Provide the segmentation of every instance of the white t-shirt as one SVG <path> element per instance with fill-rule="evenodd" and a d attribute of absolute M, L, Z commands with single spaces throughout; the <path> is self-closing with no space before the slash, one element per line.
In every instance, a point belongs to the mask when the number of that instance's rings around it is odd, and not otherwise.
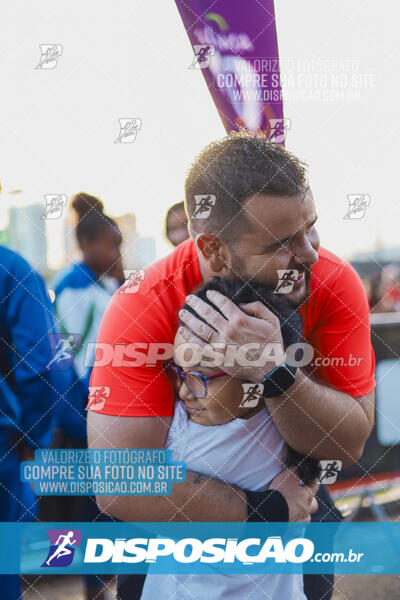
<path fill-rule="evenodd" d="M 285 466 L 286 445 L 265 408 L 248 419 L 236 419 L 224 425 L 204 426 L 191 421 L 188 417 L 183 402 L 177 402 L 168 435 L 166 447 L 172 449 L 174 460 L 185 461 L 187 469 L 207 475 L 252 491 L 262 491 L 267 489 L 271 481 Z M 151 600 L 162 597 L 162 600 L 282 600 L 306 600 L 303 590 L 303 574 L 236 575 L 180 574 L 151 574 L 150 567 L 140 600 Z"/>

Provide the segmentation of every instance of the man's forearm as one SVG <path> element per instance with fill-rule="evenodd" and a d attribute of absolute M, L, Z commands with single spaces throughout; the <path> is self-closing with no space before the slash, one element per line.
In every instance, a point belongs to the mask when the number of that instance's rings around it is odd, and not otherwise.
<path fill-rule="evenodd" d="M 320 459 L 339 459 L 346 465 L 351 464 L 360 458 L 366 439 L 370 433 L 372 426 L 372 410 L 364 410 L 363 406 L 359 399 L 355 399 L 341 391 L 328 387 L 306 376 L 302 371 L 298 368 L 295 383 L 281 397 L 266 399 L 266 405 L 275 425 L 288 444 L 300 453 Z"/>
<path fill-rule="evenodd" d="M 100 508 L 105 513 L 124 521 L 171 521 L 175 522 L 186 521 L 192 522 L 217 521 L 243 522 L 247 520 L 247 505 L 245 492 L 237 487 L 195 472 L 187 471 L 185 483 L 174 484 L 172 494 L 168 496 L 98 496 L 97 501 Z"/>

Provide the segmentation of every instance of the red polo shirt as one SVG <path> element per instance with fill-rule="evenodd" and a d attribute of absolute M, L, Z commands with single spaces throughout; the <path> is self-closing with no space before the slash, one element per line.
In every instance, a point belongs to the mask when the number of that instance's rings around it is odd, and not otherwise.
<path fill-rule="evenodd" d="M 194 243 L 189 239 L 181 244 L 169 255 L 145 269 L 145 276 L 136 293 L 115 293 L 104 315 L 98 335 L 99 355 L 103 354 L 103 360 L 97 360 L 92 372 L 90 385 L 108 389 L 105 401 L 88 407 L 104 414 L 120 416 L 171 416 L 173 412 L 173 392 L 162 368 L 162 361 L 156 360 L 154 366 L 143 365 L 143 353 L 147 353 L 146 344 L 172 344 L 178 325 L 178 311 L 183 306 L 186 296 L 197 288 L 202 282 L 198 259 Z M 360 278 L 351 266 L 324 248 L 319 248 L 319 261 L 312 268 L 309 299 L 300 309 L 303 318 L 305 339 L 313 346 L 315 353 L 309 369 L 315 377 L 355 397 L 365 395 L 375 388 L 374 374 L 375 360 L 370 337 L 369 310 L 367 298 Z M 111 355 L 105 347 L 114 348 L 112 359 L 106 357 Z"/>

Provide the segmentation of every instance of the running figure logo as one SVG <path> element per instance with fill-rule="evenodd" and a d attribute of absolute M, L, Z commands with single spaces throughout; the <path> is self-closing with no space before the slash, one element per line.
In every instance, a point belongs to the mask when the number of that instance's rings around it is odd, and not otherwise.
<path fill-rule="evenodd" d="M 277 270 L 278 275 L 279 279 L 278 284 L 275 290 L 275 293 L 282 293 L 286 294 L 292 292 L 294 284 L 297 280 L 299 275 L 298 271 L 293 269 L 289 270 L 286 270 Z"/>
<path fill-rule="evenodd" d="M 48 370 L 57 371 L 67 370 L 72 365 L 75 353 L 79 351 L 82 343 L 82 339 L 80 334 L 66 333 L 58 334 L 51 334 L 50 343 L 54 349 L 52 342 L 54 338 L 58 341 L 55 347 L 56 352 L 53 357 L 49 362 L 46 367 Z"/>
<path fill-rule="evenodd" d="M 215 53 L 215 45 L 206 45 L 193 45 L 194 55 L 193 61 L 189 67 L 189 69 L 204 69 L 209 67 L 210 62 L 211 58 Z"/>
<path fill-rule="evenodd" d="M 93 411 L 98 411 L 103 409 L 106 401 L 110 396 L 110 387 L 106 386 L 89 386 L 89 395 L 88 400 L 87 409 L 91 409 Z"/>
<path fill-rule="evenodd" d="M 59 57 L 62 55 L 63 47 L 61 44 L 40 44 L 39 46 L 41 54 L 40 60 L 38 64 L 35 68 L 38 69 L 53 69 L 57 66 Z"/>
<path fill-rule="evenodd" d="M 285 139 L 285 134 L 290 128 L 291 124 L 291 120 L 285 118 L 283 119 L 270 119 L 269 122 L 271 129 L 270 133 L 268 138 L 271 142 L 281 144 L 279 143 L 284 143 Z"/>
<path fill-rule="evenodd" d="M 347 196 L 349 204 L 347 213 L 342 219 L 360 219 L 364 217 L 367 207 L 370 206 L 370 196 L 366 194 L 351 194 Z"/>
<path fill-rule="evenodd" d="M 117 138 L 114 143 L 133 143 L 136 139 L 137 133 L 142 127 L 142 120 L 139 118 L 122 118 L 118 119 L 120 130 Z"/>
<path fill-rule="evenodd" d="M 42 215 L 42 219 L 59 219 L 67 202 L 67 196 L 64 194 L 44 194 L 46 205 L 44 214 Z"/>
<path fill-rule="evenodd" d="M 243 398 L 238 407 L 249 408 L 257 406 L 262 395 L 263 391 L 263 384 L 244 383 L 242 386 L 244 394 Z"/>
<path fill-rule="evenodd" d="M 215 205 L 216 199 L 215 195 L 194 195 L 196 206 L 192 216 L 192 218 L 199 219 L 206 219 L 210 214 L 212 207 Z"/>
<path fill-rule="evenodd" d="M 141 270 L 124 270 L 125 281 L 118 292 L 122 293 L 137 293 L 139 290 L 141 282 L 145 279 L 145 272 L 142 268 Z"/>
<path fill-rule="evenodd" d="M 320 464 L 321 470 L 320 483 L 323 483 L 327 485 L 335 482 L 340 471 L 342 467 L 342 462 L 339 460 L 321 460 L 319 464 Z"/>
<path fill-rule="evenodd" d="M 67 567 L 72 563 L 75 551 L 75 548 L 81 546 L 82 535 L 81 531 L 77 529 L 52 529 L 47 531 L 50 541 L 50 548 L 47 556 L 41 567 Z"/>

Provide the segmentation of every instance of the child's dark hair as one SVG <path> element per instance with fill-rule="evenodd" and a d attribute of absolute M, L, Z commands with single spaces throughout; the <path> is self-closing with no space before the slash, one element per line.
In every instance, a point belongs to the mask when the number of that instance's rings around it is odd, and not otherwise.
<path fill-rule="evenodd" d="M 76 211 L 79 220 L 76 227 L 76 234 L 79 245 L 85 237 L 93 240 L 110 228 L 120 231 L 117 223 L 110 217 L 104 214 L 104 206 L 102 201 L 96 197 L 83 192 L 79 192 L 72 197 L 72 208 Z"/>
<path fill-rule="evenodd" d="M 280 320 L 283 340 L 285 348 L 297 342 L 302 341 L 302 321 L 300 313 L 292 308 L 286 299 L 283 294 L 274 293 L 274 287 L 264 285 L 258 282 L 251 282 L 239 279 L 214 277 L 193 293 L 212 307 L 218 312 L 222 312 L 207 298 L 207 291 L 212 290 L 218 291 L 227 297 L 236 305 L 258 301 L 267 306 Z M 185 304 L 183 308 L 203 320 L 199 315 L 197 315 L 189 305 Z"/>
<path fill-rule="evenodd" d="M 283 294 L 275 293 L 273 287 L 264 285 L 258 282 L 251 282 L 238 279 L 214 277 L 197 290 L 193 294 L 201 299 L 222 314 L 220 310 L 209 300 L 206 294 L 207 290 L 215 290 L 226 296 L 236 305 L 258 301 L 267 306 L 280 320 L 282 336 L 285 349 L 292 344 L 303 341 L 302 334 L 303 323 L 300 313 L 292 307 Z M 287 456 L 286 460 L 287 466 L 295 467 L 298 475 L 305 485 L 309 485 L 319 478 L 321 470 L 318 462 L 315 458 L 306 457 L 287 445 Z M 199 320 L 205 321 L 186 303 L 183 308 L 196 316 Z"/>

